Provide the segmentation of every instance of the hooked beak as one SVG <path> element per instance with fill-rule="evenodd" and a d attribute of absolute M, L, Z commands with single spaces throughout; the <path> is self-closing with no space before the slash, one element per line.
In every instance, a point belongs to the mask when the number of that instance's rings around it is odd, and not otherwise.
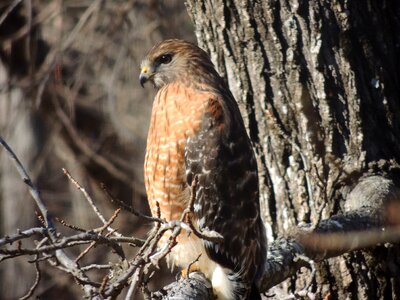
<path fill-rule="evenodd" d="M 144 87 L 144 85 L 150 78 L 150 77 L 154 75 L 150 68 L 146 66 L 144 66 L 143 68 L 142 66 L 141 72 L 139 77 L 139 81 L 142 87 Z"/>

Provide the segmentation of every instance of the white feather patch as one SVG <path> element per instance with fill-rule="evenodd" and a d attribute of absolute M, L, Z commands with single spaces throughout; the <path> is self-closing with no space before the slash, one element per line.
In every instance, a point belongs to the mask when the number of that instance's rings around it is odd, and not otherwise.
<path fill-rule="evenodd" d="M 223 300 L 234 299 L 234 289 L 233 282 L 229 280 L 228 276 L 223 268 L 219 265 L 217 265 L 213 272 L 211 280 L 215 295 L 217 296 L 218 300 Z"/>

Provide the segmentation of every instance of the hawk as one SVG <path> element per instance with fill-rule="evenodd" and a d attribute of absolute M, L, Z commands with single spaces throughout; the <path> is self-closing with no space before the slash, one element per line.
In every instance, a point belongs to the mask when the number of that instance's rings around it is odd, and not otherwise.
<path fill-rule="evenodd" d="M 177 244 L 168 255 L 168 262 L 185 269 L 201 254 L 193 269 L 201 271 L 211 281 L 214 292 L 219 299 L 261 299 L 254 284 L 262 274 L 266 255 L 266 243 L 265 230 L 260 213 L 257 166 L 255 156 L 237 104 L 227 85 L 217 72 L 207 53 L 195 45 L 184 40 L 170 39 L 155 45 L 148 53 L 141 64 L 140 84 L 151 81 L 158 91 L 153 104 L 145 161 L 145 182 L 148 199 L 152 214 L 156 214 L 158 201 L 160 209 L 161 217 L 167 220 L 179 220 L 184 210 L 188 207 L 192 181 L 197 177 L 197 187 L 195 191 L 193 219 L 194 226 L 200 231 L 211 230 L 220 234 L 223 238 L 223 242 L 214 242 L 202 239 L 193 234 L 182 233 L 177 240 Z"/>

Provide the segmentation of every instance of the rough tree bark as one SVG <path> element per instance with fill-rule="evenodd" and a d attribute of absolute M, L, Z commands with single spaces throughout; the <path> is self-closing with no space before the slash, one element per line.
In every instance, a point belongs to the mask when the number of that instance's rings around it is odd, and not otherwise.
<path fill-rule="evenodd" d="M 240 107 L 256 150 L 259 161 L 261 200 L 271 241 L 279 235 L 287 233 L 298 225 L 304 223 L 316 224 L 335 215 L 360 207 L 372 197 L 382 204 L 389 199 L 392 189 L 396 190 L 400 180 L 397 164 L 400 160 L 400 87 L 399 83 L 400 67 L 400 8 L 396 1 L 321 1 L 281 0 L 249 1 L 236 0 L 224 1 L 217 0 L 201 1 L 187 0 L 187 7 L 194 23 L 199 45 L 209 52 L 220 73 L 225 77 Z M 330 294 L 331 299 L 400 299 L 400 250 L 398 246 L 386 244 L 368 251 L 356 251 L 318 263 L 316 276 L 311 278 L 309 271 L 292 277 L 286 286 L 289 291 L 301 289 L 311 280 L 313 290 L 320 299 Z M 355 229 L 364 227 L 353 224 Z"/>

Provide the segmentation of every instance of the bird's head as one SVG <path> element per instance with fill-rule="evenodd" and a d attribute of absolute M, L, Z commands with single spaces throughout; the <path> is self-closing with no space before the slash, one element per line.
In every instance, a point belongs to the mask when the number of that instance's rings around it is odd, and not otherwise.
<path fill-rule="evenodd" d="M 139 79 L 142 88 L 147 81 L 151 81 L 156 88 L 160 88 L 165 85 L 174 81 L 181 80 L 189 82 L 197 77 L 198 72 L 213 75 L 217 74 L 212 63 L 209 58 L 208 54 L 204 50 L 189 42 L 176 39 L 169 39 L 171 40 L 166 40 L 154 46 L 147 54 L 141 64 L 141 71 Z"/>

